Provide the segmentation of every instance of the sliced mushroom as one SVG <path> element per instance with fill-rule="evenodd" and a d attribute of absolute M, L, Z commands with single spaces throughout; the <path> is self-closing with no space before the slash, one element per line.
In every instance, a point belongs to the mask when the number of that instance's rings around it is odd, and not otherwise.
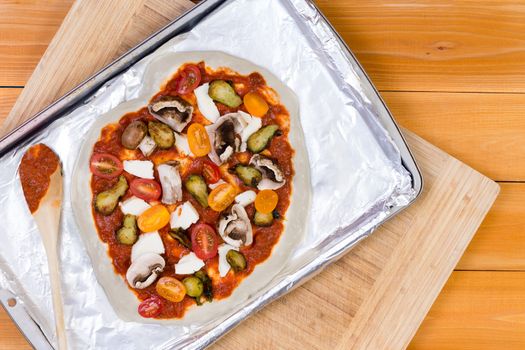
<path fill-rule="evenodd" d="M 148 253 L 143 255 L 142 255 L 134 261 L 127 271 L 126 278 L 130 286 L 136 289 L 143 289 L 151 285 L 157 278 L 163 270 L 165 266 L 165 260 L 160 255 L 153 253 Z"/>
<path fill-rule="evenodd" d="M 264 157 L 259 154 L 254 154 L 250 160 L 250 164 L 254 166 L 261 172 L 263 176 L 262 180 L 258 183 L 257 188 L 260 190 L 268 189 L 273 190 L 280 188 L 284 185 L 286 181 L 284 175 L 282 171 L 279 167 L 276 162 L 269 158 Z"/>
<path fill-rule="evenodd" d="M 167 204 L 174 204 L 182 200 L 182 183 L 180 175 L 177 169 L 177 162 L 168 162 L 170 163 L 165 163 L 158 166 L 157 169 L 162 189 L 162 197 L 161 202 Z"/>
<path fill-rule="evenodd" d="M 218 229 L 220 235 L 225 242 L 235 247 L 239 247 L 242 245 L 247 246 L 252 244 L 253 240 L 253 235 L 251 223 L 243 206 L 239 204 L 232 205 L 231 212 L 221 218 Z"/>
<path fill-rule="evenodd" d="M 215 164 L 220 165 L 226 161 L 234 152 L 246 150 L 246 141 L 250 135 L 257 131 L 261 127 L 262 123 L 260 118 L 255 118 L 244 112 L 240 111 L 234 113 L 230 113 L 220 117 L 215 123 L 206 127 L 212 147 L 209 157 Z"/>
<path fill-rule="evenodd" d="M 149 112 L 158 120 L 164 123 L 177 132 L 181 132 L 191 120 L 193 112 L 193 106 L 179 97 L 173 96 L 164 96 L 151 103 L 148 107 Z"/>

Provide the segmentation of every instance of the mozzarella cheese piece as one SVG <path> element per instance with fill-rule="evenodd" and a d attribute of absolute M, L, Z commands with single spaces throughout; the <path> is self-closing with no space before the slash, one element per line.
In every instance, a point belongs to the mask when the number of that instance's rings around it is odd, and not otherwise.
<path fill-rule="evenodd" d="M 158 232 L 154 231 L 155 232 L 144 233 L 140 234 L 137 242 L 132 246 L 131 259 L 132 263 L 139 257 L 144 254 L 149 253 L 153 253 L 161 255 L 165 253 L 165 249 L 161 238 Z"/>
<path fill-rule="evenodd" d="M 154 179 L 153 167 L 153 163 L 151 161 L 129 160 L 125 160 L 123 163 L 124 170 L 129 173 L 138 177 L 148 179 Z"/>
<path fill-rule="evenodd" d="M 234 250 L 238 251 L 239 249 L 228 244 L 224 243 L 218 247 L 219 264 L 218 267 L 219 273 L 221 278 L 227 275 L 227 274 L 231 268 L 230 264 L 227 261 L 226 256 L 229 250 Z"/>
<path fill-rule="evenodd" d="M 213 123 L 220 117 L 220 114 L 218 108 L 210 97 L 208 93 L 209 87 L 209 83 L 206 83 L 195 89 L 194 92 L 196 97 L 199 110 L 203 115 L 207 119 Z"/>
<path fill-rule="evenodd" d="M 175 133 L 175 145 L 177 149 L 179 152 L 189 156 L 193 156 L 193 155 L 189 147 L 187 136 L 184 134 Z"/>
<path fill-rule="evenodd" d="M 191 274 L 195 272 L 200 270 L 205 264 L 202 260 L 197 257 L 194 252 L 190 252 L 190 253 L 182 257 L 176 265 L 175 263 L 175 273 L 177 274 L 184 275 Z"/>
<path fill-rule="evenodd" d="M 199 219 L 199 215 L 197 211 L 190 202 L 186 202 L 177 207 L 171 214 L 170 223 L 171 228 L 175 229 L 177 228 L 181 228 L 185 230 L 189 228 L 192 224 L 196 223 Z"/>
<path fill-rule="evenodd" d="M 120 203 L 122 214 L 129 214 L 133 215 L 138 216 L 144 212 L 146 210 L 151 207 L 148 203 L 141 199 L 137 197 L 134 196 Z"/>
<path fill-rule="evenodd" d="M 213 190 L 214 189 L 220 185 L 223 184 L 227 183 L 224 180 L 220 179 L 218 179 L 220 180 L 213 184 L 208 184 L 208 187 Z"/>
<path fill-rule="evenodd" d="M 256 197 L 256 193 L 253 191 L 249 190 L 244 192 L 243 192 L 236 196 L 235 198 L 235 202 L 243 206 L 246 206 L 254 202 Z"/>
<path fill-rule="evenodd" d="M 257 117 L 254 117 L 249 114 L 242 111 L 239 111 L 239 113 L 242 118 L 244 122 L 244 126 L 241 132 L 241 141 L 246 142 L 251 135 L 257 131 L 262 127 L 262 119 Z"/>
<path fill-rule="evenodd" d="M 138 147 L 141 151 L 146 157 L 152 154 L 156 147 L 156 144 L 152 138 L 146 135 L 142 140 Z"/>

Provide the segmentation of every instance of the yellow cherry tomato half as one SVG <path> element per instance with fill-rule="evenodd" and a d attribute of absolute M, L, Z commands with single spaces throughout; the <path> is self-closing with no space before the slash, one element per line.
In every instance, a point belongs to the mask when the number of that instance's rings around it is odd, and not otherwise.
<path fill-rule="evenodd" d="M 208 197 L 208 203 L 211 209 L 215 211 L 220 212 L 226 209 L 234 200 L 237 193 L 235 187 L 228 183 L 226 183 L 218 186 L 211 191 Z"/>
<path fill-rule="evenodd" d="M 156 231 L 160 229 L 168 224 L 170 220 L 170 214 L 166 207 L 160 204 L 151 207 L 142 213 L 138 218 L 137 222 L 139 229 L 143 232 L 149 232 Z"/>
<path fill-rule="evenodd" d="M 250 92 L 245 95 L 243 99 L 244 104 L 248 112 L 252 115 L 258 117 L 263 117 L 268 111 L 269 107 L 267 103 L 262 96 L 254 92 Z"/>
<path fill-rule="evenodd" d="M 186 293 L 186 289 L 183 283 L 177 279 L 173 277 L 163 277 L 158 280 L 155 289 L 159 296 L 172 302 L 179 302 L 183 300 Z"/>
<path fill-rule="evenodd" d="M 206 156 L 211 150 L 211 146 L 208 135 L 203 125 L 198 123 L 194 123 L 189 126 L 187 134 L 189 147 L 191 151 L 195 156 L 200 157 Z"/>
<path fill-rule="evenodd" d="M 255 207 L 258 212 L 265 214 L 271 213 L 276 207 L 278 202 L 278 196 L 276 192 L 272 190 L 261 190 L 257 195 L 255 201 Z"/>

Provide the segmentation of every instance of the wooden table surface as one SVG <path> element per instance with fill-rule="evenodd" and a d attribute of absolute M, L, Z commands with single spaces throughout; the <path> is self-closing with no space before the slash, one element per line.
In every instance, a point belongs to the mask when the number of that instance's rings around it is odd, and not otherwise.
<path fill-rule="evenodd" d="M 383 96 L 398 122 L 501 184 L 501 194 L 410 345 L 410 349 L 525 349 L 525 211 L 522 204 L 525 200 L 525 145 L 521 142 L 525 133 L 525 0 L 426 1 L 316 0 L 318 4 L 354 52 Z M 71 5 L 72 0 L 0 0 L 0 123 L 7 114 Z M 4 312 L 0 309 L 0 349 L 24 349 L 29 347 Z"/>

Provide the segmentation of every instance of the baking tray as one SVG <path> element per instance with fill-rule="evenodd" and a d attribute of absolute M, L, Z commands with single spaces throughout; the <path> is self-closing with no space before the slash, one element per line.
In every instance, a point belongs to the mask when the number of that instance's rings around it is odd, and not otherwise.
<path fill-rule="evenodd" d="M 228 0 L 207 0 L 202 2 L 176 19 L 113 62 L 86 80 L 54 103 L 50 105 L 8 134 L 0 140 L 0 157 L 27 140 L 54 121 L 66 115 L 71 111 L 81 105 L 89 102 L 91 97 L 98 89 L 131 66 L 154 51 L 172 38 L 189 30 Z M 410 173 L 412 180 L 412 185 L 417 197 L 421 193 L 423 182 L 421 174 L 412 154 L 391 114 L 382 99 L 359 63 L 338 34 L 312 1 L 307 2 L 317 10 L 320 17 L 332 31 L 333 36 L 344 49 L 345 54 L 362 81 L 368 82 L 362 85 L 368 97 L 377 108 L 378 116 L 382 125 L 389 133 L 400 152 L 402 164 Z M 40 348 L 51 347 L 36 323 L 23 310 L 21 302 L 14 306 L 8 306 L 7 300 L 15 297 L 11 295 L 9 298 L 5 297 L 0 298 L 1 303 L 33 346 Z M 355 241 L 352 245 L 340 249 L 336 254 L 327 259 L 325 264 L 318 266 L 317 271 L 309 271 L 300 279 L 301 283 L 314 272 L 318 272 L 327 264 L 334 261 L 345 253 L 359 241 Z M 393 207 L 381 223 L 389 219 L 408 206 Z M 226 331 L 236 325 L 232 324 Z M 366 237 L 371 231 L 361 237 Z"/>

